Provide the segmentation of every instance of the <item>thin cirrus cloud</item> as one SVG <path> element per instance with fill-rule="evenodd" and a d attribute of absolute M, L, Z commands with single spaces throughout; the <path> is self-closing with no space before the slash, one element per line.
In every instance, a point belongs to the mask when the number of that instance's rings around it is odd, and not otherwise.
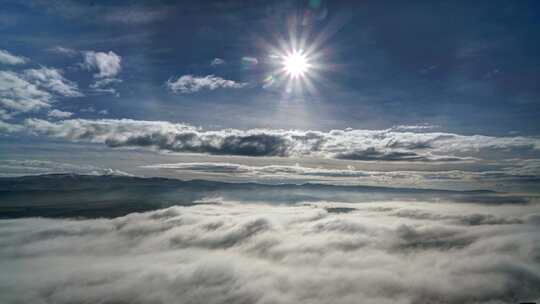
<path fill-rule="evenodd" d="M 97 110 L 93 107 L 91 106 L 86 108 L 80 109 L 81 114 L 82 113 L 96 113 L 101 115 L 105 115 L 109 114 L 108 110 L 105 109 L 101 110 Z"/>
<path fill-rule="evenodd" d="M 225 64 L 225 60 L 224 60 L 220 58 L 215 58 L 211 61 L 211 65 L 214 66 Z"/>
<path fill-rule="evenodd" d="M 101 93 L 109 93 L 114 95 L 118 95 L 118 91 L 113 87 L 118 84 L 123 82 L 123 80 L 118 78 L 102 78 L 104 79 L 99 79 L 94 82 L 94 83 L 90 85 L 90 89 L 94 92 Z"/>
<path fill-rule="evenodd" d="M 166 81 L 165 85 L 171 92 L 176 93 L 180 93 L 185 94 L 194 93 L 203 90 L 215 90 L 220 88 L 237 89 L 245 87 L 247 83 L 232 81 L 234 80 L 228 80 L 215 75 L 197 76 L 189 74 L 188 75 L 184 75 L 177 78 L 176 79 L 172 78 Z"/>
<path fill-rule="evenodd" d="M 27 58 L 20 56 L 15 55 L 10 53 L 9 51 L 0 49 L 0 64 L 11 65 L 18 65 L 27 63 L 29 61 Z"/>
<path fill-rule="evenodd" d="M 24 124 L 29 132 L 67 140 L 103 143 L 110 147 L 142 147 L 177 152 L 198 153 L 222 155 L 293 157 L 308 156 L 339 159 L 371 161 L 464 162 L 477 160 L 480 155 L 490 155 L 490 153 L 478 153 L 482 151 L 502 154 L 501 158 L 510 158 L 525 157 L 540 154 L 540 139 L 526 137 L 495 137 L 475 135 L 469 136 L 441 132 L 425 133 L 399 132 L 388 130 L 332 130 L 327 132 L 317 131 L 260 129 L 243 130 L 229 129 L 210 131 L 197 128 L 187 124 L 178 124 L 160 121 L 141 121 L 126 119 L 104 119 L 98 120 L 76 119 L 53 122 L 37 119 L 27 119 Z"/>
<path fill-rule="evenodd" d="M 143 25 L 161 20 L 168 17 L 171 11 L 166 8 L 160 8 L 152 9 L 148 7 L 124 7 L 112 8 L 108 7 L 98 14 L 100 19 L 106 22 L 119 23 L 130 25 Z"/>
<path fill-rule="evenodd" d="M 79 51 L 76 50 L 71 48 L 59 46 L 54 46 L 56 47 L 49 48 L 48 51 L 58 54 L 67 56 L 69 57 L 73 57 L 79 54 Z"/>

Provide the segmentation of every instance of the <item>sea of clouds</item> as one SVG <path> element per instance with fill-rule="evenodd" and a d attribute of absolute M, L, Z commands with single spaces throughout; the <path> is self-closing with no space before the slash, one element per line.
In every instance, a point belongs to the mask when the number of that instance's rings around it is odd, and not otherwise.
<path fill-rule="evenodd" d="M 515 303 L 540 300 L 540 206 L 533 202 L 526 204 L 471 204 L 421 201 L 413 202 L 394 201 L 365 203 L 317 202 L 282 204 L 242 203 L 215 198 L 198 201 L 194 206 L 181 206 L 109 219 L 62 219 L 30 218 L 2 220 L 0 226 L 0 303 Z"/>

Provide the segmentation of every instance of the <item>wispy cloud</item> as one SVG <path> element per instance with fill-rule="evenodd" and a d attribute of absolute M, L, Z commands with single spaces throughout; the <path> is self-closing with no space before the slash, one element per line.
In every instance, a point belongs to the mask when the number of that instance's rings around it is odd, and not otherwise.
<path fill-rule="evenodd" d="M 28 69 L 24 71 L 24 77 L 28 80 L 38 85 L 62 96 L 67 97 L 80 97 L 84 96 L 79 90 L 78 85 L 74 82 L 68 80 L 63 76 L 61 71 L 53 68 L 42 67 L 38 69 Z"/>
<path fill-rule="evenodd" d="M 224 79 L 220 77 L 212 75 L 202 76 L 187 75 L 183 75 L 176 79 L 172 78 L 168 80 L 165 84 L 169 90 L 175 93 L 182 93 L 184 94 L 197 92 L 203 90 L 214 90 L 220 88 L 231 88 L 236 89 L 244 87 L 248 84 L 246 83 L 236 82 L 236 81 Z"/>
<path fill-rule="evenodd" d="M 212 66 L 215 66 L 225 64 L 225 60 L 224 60 L 220 58 L 214 58 L 211 63 Z"/>
<path fill-rule="evenodd" d="M 38 69 L 28 69 L 18 73 L 10 71 L 0 71 L 0 105 L 1 109 L 0 114 L 5 119 L 20 113 L 36 111 L 45 108 L 50 108 L 52 103 L 56 101 L 58 97 L 79 97 L 83 96 L 76 83 L 68 80 L 63 76 L 60 70 L 46 67 L 41 67 Z"/>
<path fill-rule="evenodd" d="M 392 127 L 391 129 L 397 131 L 421 131 L 432 130 L 437 128 L 440 126 L 428 124 L 417 124 L 415 125 L 397 125 Z"/>
<path fill-rule="evenodd" d="M 69 57 L 73 57 L 80 53 L 77 50 L 66 47 L 58 46 L 54 46 L 56 47 L 49 48 L 48 51 L 59 54 L 64 55 Z"/>
<path fill-rule="evenodd" d="M 48 108 L 53 100 L 52 94 L 40 88 L 35 84 L 31 83 L 24 78 L 24 76 L 14 72 L 8 71 L 0 71 L 0 105 L 6 110 L 14 112 L 14 114 L 18 112 L 26 112 L 33 111 L 44 108 Z"/>
<path fill-rule="evenodd" d="M 99 79 L 94 82 L 94 83 L 90 85 L 90 89 L 94 92 L 101 93 L 107 93 L 119 96 L 117 90 L 113 87 L 116 85 L 123 82 L 123 80 L 116 78 L 102 78 L 104 79 Z"/>
<path fill-rule="evenodd" d="M 104 8 L 102 14 L 99 15 L 101 19 L 107 22 L 116 23 L 120 23 L 128 25 L 142 25 L 162 20 L 166 18 L 170 15 L 170 11 L 166 8 L 157 8 L 153 6 L 140 7 L 134 6 L 127 7 L 108 7 Z"/>
<path fill-rule="evenodd" d="M 242 64 L 250 66 L 253 66 L 258 64 L 258 59 L 254 57 L 245 56 L 241 58 Z"/>
<path fill-rule="evenodd" d="M 30 60 L 26 58 L 21 56 L 14 55 L 9 52 L 5 50 L 0 49 L 0 64 L 11 65 L 18 65 L 27 63 Z"/>
<path fill-rule="evenodd" d="M 108 110 L 105 109 L 101 110 L 97 110 L 93 107 L 91 106 L 86 108 L 80 109 L 81 114 L 82 113 L 95 113 L 103 115 L 105 115 L 109 113 Z"/>

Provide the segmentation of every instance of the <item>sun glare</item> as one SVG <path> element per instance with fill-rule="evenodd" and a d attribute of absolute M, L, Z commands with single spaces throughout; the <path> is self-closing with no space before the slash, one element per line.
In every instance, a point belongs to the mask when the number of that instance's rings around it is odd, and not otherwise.
<path fill-rule="evenodd" d="M 285 72 L 290 76 L 294 78 L 303 76 L 307 72 L 309 68 L 309 64 L 307 59 L 305 55 L 297 51 L 295 51 L 285 56 L 283 62 Z"/>

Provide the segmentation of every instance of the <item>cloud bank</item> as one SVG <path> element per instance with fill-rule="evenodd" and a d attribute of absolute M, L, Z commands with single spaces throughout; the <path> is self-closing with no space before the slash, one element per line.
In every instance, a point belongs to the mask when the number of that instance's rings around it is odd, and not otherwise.
<path fill-rule="evenodd" d="M 343 184 L 352 183 L 371 184 L 395 186 L 400 185 L 428 185 L 433 182 L 444 181 L 479 182 L 507 182 L 511 181 L 540 183 L 540 161 L 529 161 L 523 162 L 514 162 L 496 170 L 473 171 L 455 170 L 420 171 L 410 170 L 377 171 L 369 170 L 358 170 L 354 168 L 340 169 L 332 169 L 317 167 L 307 167 L 298 165 L 280 165 L 252 166 L 243 164 L 202 162 L 194 163 L 190 162 L 146 165 L 142 167 L 144 168 L 178 172 L 181 177 L 183 173 L 200 174 L 205 174 L 217 177 L 242 177 L 248 180 L 283 180 L 324 181 Z"/>
<path fill-rule="evenodd" d="M 539 226 L 540 214 L 537 205 L 520 207 L 438 204 L 389 202 L 385 203 L 348 204 L 336 202 L 322 202 L 291 205 L 241 204 L 209 198 L 191 207 L 176 207 L 111 219 L 69 220 L 34 218 L 1 221 L 0 234 L 0 303 L 257 303 L 421 303 L 517 303 L 540 300 Z"/>
<path fill-rule="evenodd" d="M 494 155 L 499 158 L 514 158 L 535 156 L 540 152 L 540 140 L 532 137 L 495 137 L 476 135 L 468 136 L 441 132 L 425 133 L 399 132 L 388 130 L 333 130 L 326 132 L 314 131 L 260 129 L 243 130 L 233 129 L 226 129 L 214 131 L 205 130 L 188 125 L 157 121 L 141 121 L 125 119 L 106 119 L 96 120 L 76 119 L 53 122 L 37 119 L 27 119 L 24 124 L 26 129 L 33 133 L 74 141 L 81 141 L 103 143 L 110 147 L 143 147 L 176 152 L 203 153 L 221 155 L 294 157 L 309 156 L 338 159 L 372 161 L 443 161 L 448 162 L 477 160 L 480 155 Z"/>
<path fill-rule="evenodd" d="M 244 87 L 248 84 L 246 83 L 236 82 L 236 81 L 224 79 L 220 77 L 212 75 L 202 76 L 188 75 L 190 74 L 181 76 L 176 79 L 172 78 L 168 80 L 165 84 L 170 91 L 174 93 L 180 93 L 185 94 L 197 92 L 203 90 L 215 90 L 219 88 L 229 88 L 236 89 Z"/>

